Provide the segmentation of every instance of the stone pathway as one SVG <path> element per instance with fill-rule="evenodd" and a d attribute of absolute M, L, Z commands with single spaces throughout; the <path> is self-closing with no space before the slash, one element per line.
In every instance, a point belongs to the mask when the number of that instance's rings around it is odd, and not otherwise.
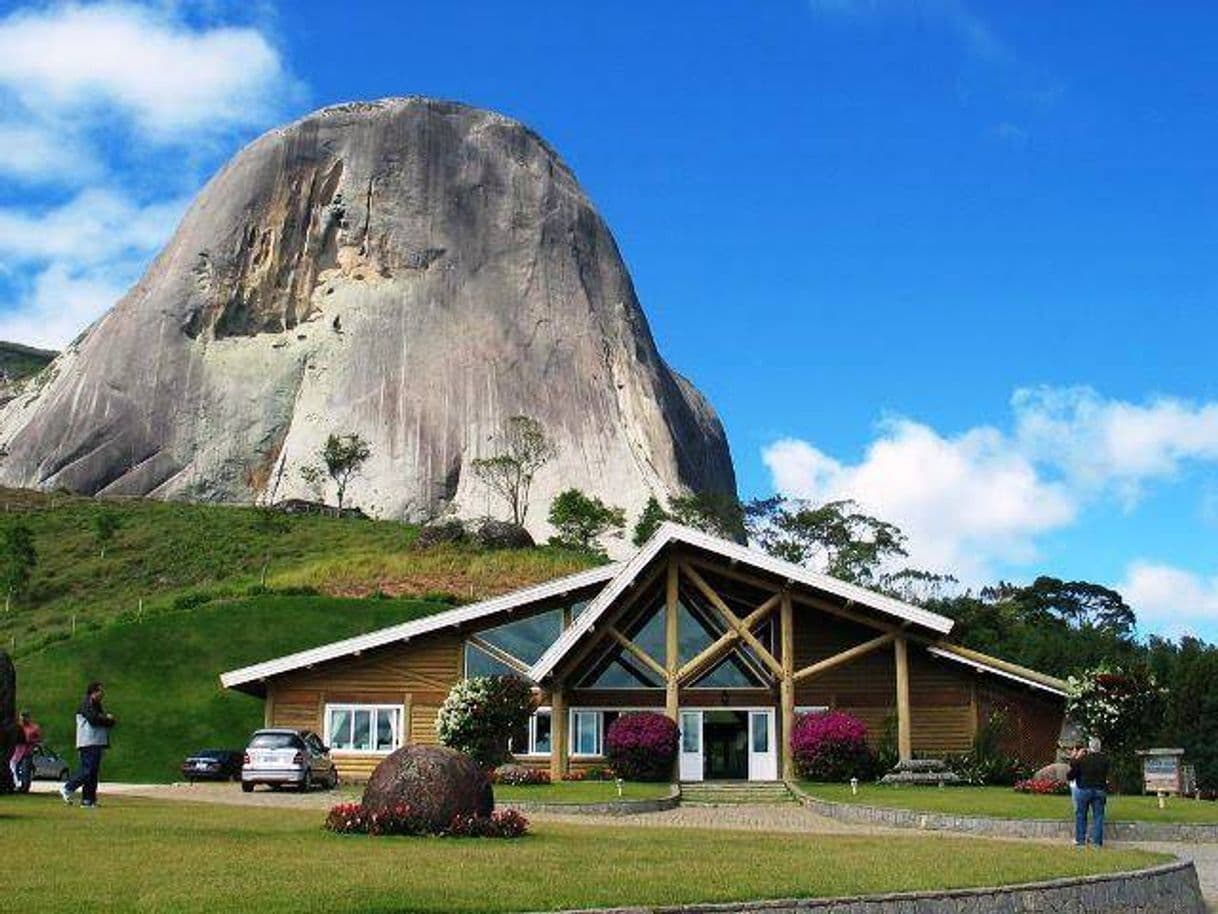
<path fill-rule="evenodd" d="M 1152 843 L 1147 842 L 1134 845 L 1148 850 L 1175 855 L 1183 859 L 1191 859 L 1197 871 L 1203 894 L 1212 910 L 1218 910 L 1218 844 Z"/>

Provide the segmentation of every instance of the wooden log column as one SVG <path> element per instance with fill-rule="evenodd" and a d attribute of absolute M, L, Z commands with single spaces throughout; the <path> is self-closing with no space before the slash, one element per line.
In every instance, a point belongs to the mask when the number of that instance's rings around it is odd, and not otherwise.
<path fill-rule="evenodd" d="M 678 672 L 680 664 L 679 649 L 679 616 L 678 611 L 679 589 L 678 566 L 675 557 L 669 557 L 667 569 L 665 619 L 665 630 L 666 652 L 665 661 L 666 675 L 666 715 L 675 722 L 678 722 L 679 699 L 679 685 Z"/>
<path fill-rule="evenodd" d="M 550 770 L 551 780 L 556 783 L 560 782 L 568 770 L 568 711 L 565 698 L 561 684 L 556 684 L 551 692 L 551 753 Z"/>
<path fill-rule="evenodd" d="M 794 656 L 794 633 L 793 606 L 789 592 L 785 591 L 781 594 L 780 613 L 780 632 L 781 662 L 783 673 L 780 683 L 781 725 L 779 734 L 780 742 L 781 777 L 785 780 L 792 780 L 795 774 L 791 741 L 795 723 Z"/>
<path fill-rule="evenodd" d="M 901 761 L 909 761 L 912 757 L 911 718 L 909 683 L 908 650 L 906 637 L 899 635 L 894 640 L 895 669 L 896 675 L 896 697 L 898 724 L 898 753 Z"/>

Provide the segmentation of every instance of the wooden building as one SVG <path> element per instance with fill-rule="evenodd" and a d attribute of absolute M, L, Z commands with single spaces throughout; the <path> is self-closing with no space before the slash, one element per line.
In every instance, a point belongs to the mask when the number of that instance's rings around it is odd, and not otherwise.
<path fill-rule="evenodd" d="M 405 742 L 434 743 L 437 710 L 454 683 L 464 676 L 513 673 L 536 683 L 540 707 L 513 745 L 515 757 L 528 764 L 549 766 L 554 776 L 601 762 L 606 728 L 622 712 L 650 708 L 671 716 L 681 726 L 680 779 L 772 779 L 793 776 L 787 737 L 798 714 L 841 708 L 866 722 L 873 741 L 892 726 L 902 758 L 966 752 L 981 724 L 1002 710 L 1007 748 L 1034 764 L 1052 761 L 1063 713 L 1064 682 L 950 643 L 951 619 L 670 522 L 626 563 L 605 566 L 424 618 L 225 673 L 222 685 L 265 698 L 265 724 L 313 729 L 329 744 L 345 778 L 364 778 L 384 755 Z"/>

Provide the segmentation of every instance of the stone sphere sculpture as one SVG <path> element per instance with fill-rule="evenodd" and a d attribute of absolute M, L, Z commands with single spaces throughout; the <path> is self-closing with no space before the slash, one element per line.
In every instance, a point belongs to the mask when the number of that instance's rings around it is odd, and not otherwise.
<path fill-rule="evenodd" d="M 471 758 L 451 748 L 435 746 L 405 745 L 387 756 L 374 770 L 364 791 L 362 805 L 370 812 L 402 805 L 409 806 L 413 814 L 424 817 L 435 832 L 445 829 L 457 815 L 489 816 L 494 806 L 492 789 L 486 775 Z"/>

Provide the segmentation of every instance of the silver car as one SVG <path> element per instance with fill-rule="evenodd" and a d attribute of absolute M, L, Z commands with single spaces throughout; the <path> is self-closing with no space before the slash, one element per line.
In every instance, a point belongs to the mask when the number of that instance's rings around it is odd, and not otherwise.
<path fill-rule="evenodd" d="M 265 784 L 277 788 L 288 784 L 306 792 L 316 785 L 332 789 L 339 784 L 339 776 L 328 749 L 314 732 L 304 730 L 282 729 L 263 729 L 255 732 L 245 752 L 241 773 L 242 791 L 251 792 L 257 784 Z"/>

